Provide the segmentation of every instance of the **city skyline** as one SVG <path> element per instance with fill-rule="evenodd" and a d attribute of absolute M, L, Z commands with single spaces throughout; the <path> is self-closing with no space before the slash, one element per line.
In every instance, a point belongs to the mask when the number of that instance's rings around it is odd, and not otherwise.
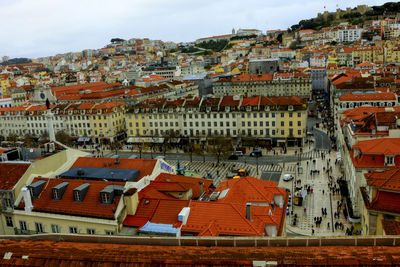
<path fill-rule="evenodd" d="M 387 1 L 373 0 L 360 2 L 356 1 L 318 1 L 314 0 L 305 2 L 296 0 L 289 3 L 273 2 L 260 6 L 258 2 L 251 0 L 244 7 L 240 1 L 230 2 L 224 0 L 217 3 L 206 1 L 201 4 L 187 3 L 181 0 L 170 2 L 160 0 L 143 2 L 122 0 L 117 2 L 99 1 L 95 4 L 90 1 L 71 1 L 67 7 L 64 3 L 45 0 L 32 2 L 24 0 L 14 1 L 4 0 L 0 12 L 0 23 L 9 27 L 4 27 L 3 37 L 0 42 L 1 56 L 35 58 L 55 55 L 59 53 L 76 52 L 86 49 L 97 49 L 103 47 L 113 38 L 142 38 L 159 39 L 164 41 L 189 42 L 204 37 L 230 33 L 233 28 L 255 28 L 264 31 L 271 29 L 286 29 L 301 20 L 315 17 L 326 10 L 331 12 L 339 8 L 353 7 L 363 4 L 371 6 L 383 4 Z"/>

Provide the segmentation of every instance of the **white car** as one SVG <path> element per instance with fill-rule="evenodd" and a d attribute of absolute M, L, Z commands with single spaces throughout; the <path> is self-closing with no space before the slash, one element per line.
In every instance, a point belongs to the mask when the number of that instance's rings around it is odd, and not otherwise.
<path fill-rule="evenodd" d="M 283 179 L 285 181 L 289 181 L 295 178 L 294 177 L 292 174 L 284 174 Z"/>

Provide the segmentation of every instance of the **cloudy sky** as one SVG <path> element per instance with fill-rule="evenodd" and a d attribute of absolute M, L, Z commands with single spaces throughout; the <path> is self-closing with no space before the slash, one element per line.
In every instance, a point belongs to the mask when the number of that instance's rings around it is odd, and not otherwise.
<path fill-rule="evenodd" d="M 203 37 L 230 33 L 233 28 L 257 28 L 264 32 L 269 29 L 286 29 L 300 20 L 315 17 L 317 13 L 325 10 L 333 11 L 337 8 L 354 7 L 358 4 L 380 5 L 388 1 L 372 0 L 359 1 L 349 0 L 290 0 L 286 1 L 272 0 L 204 0 L 199 1 L 187 0 L 72 0 L 65 1 L 54 0 L 0 0 L 0 56 L 21 57 L 34 58 L 90 48 L 94 49 L 104 47 L 113 36 L 125 39 L 136 37 L 178 42 L 185 41 L 192 41 L 198 38 Z"/>

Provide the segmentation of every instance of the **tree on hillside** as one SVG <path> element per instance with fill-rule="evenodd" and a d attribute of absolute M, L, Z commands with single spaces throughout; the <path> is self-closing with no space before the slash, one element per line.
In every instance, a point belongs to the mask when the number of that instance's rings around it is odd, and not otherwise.
<path fill-rule="evenodd" d="M 283 34 L 281 32 L 277 37 L 278 42 L 281 43 L 282 43 L 282 38 Z"/>
<path fill-rule="evenodd" d="M 118 38 L 112 38 L 110 42 L 113 43 L 126 41 L 124 39 Z"/>

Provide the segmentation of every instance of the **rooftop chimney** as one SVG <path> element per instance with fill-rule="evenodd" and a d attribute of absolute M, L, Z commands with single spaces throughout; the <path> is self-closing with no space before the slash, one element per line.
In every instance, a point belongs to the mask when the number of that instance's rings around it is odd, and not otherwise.
<path fill-rule="evenodd" d="M 22 195 L 24 199 L 25 207 L 25 212 L 29 214 L 32 211 L 33 207 L 32 203 L 30 190 L 26 187 L 23 187 L 21 190 Z"/>
<path fill-rule="evenodd" d="M 246 218 L 251 221 L 252 221 L 251 216 L 251 203 L 247 203 L 246 206 Z"/>

